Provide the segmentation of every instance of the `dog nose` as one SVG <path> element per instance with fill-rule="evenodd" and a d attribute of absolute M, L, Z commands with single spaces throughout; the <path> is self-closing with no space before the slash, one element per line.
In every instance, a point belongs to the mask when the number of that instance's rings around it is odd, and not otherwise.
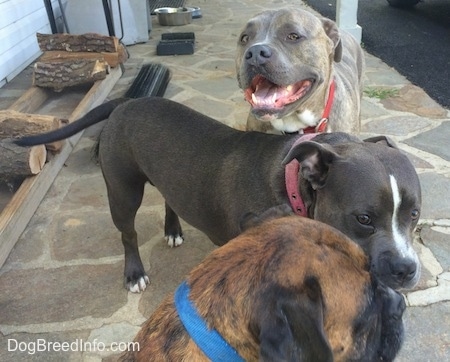
<path fill-rule="evenodd" d="M 401 286 L 410 281 L 415 277 L 417 270 L 417 264 L 413 261 L 401 260 L 401 261 L 397 260 L 390 264 L 390 270 L 392 275 Z"/>
<path fill-rule="evenodd" d="M 271 50 L 268 46 L 262 45 L 254 45 L 248 49 L 245 55 L 246 62 L 250 64 L 251 65 L 255 65 L 255 66 L 264 64 L 270 59 L 272 55 L 272 51 Z"/>

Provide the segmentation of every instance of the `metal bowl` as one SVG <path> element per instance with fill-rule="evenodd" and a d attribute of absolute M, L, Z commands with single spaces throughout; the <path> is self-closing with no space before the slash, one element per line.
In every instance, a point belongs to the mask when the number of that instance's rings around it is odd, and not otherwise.
<path fill-rule="evenodd" d="M 157 14 L 158 21 L 160 25 L 167 26 L 179 26 L 183 25 L 190 24 L 192 20 L 192 16 L 193 8 L 186 8 L 182 7 L 178 8 L 166 7 L 162 7 L 164 8 L 159 8 L 155 9 L 155 14 Z"/>
<path fill-rule="evenodd" d="M 192 7 L 188 7 L 187 9 L 191 9 L 192 11 L 192 19 L 194 19 L 201 18 L 202 16 L 201 8 L 199 7 L 195 7 L 196 6 Z"/>

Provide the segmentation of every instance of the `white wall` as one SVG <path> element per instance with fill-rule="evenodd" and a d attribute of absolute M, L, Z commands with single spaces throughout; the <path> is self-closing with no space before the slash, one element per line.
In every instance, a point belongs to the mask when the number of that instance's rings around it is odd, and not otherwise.
<path fill-rule="evenodd" d="M 0 0 L 0 87 L 4 85 L 31 63 L 41 54 L 38 45 L 36 37 L 36 32 L 51 34 L 51 29 L 47 14 L 43 0 Z M 58 0 L 52 0 L 52 5 L 57 24 L 58 31 L 63 31 L 63 26 Z M 63 8 L 67 0 L 62 0 Z"/>

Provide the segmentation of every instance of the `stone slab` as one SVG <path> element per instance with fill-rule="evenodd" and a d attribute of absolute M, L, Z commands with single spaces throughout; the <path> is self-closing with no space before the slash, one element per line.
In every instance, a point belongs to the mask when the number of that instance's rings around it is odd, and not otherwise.
<path fill-rule="evenodd" d="M 44 322 L 49 323 L 66 321 L 88 316 L 95 317 L 108 317 L 121 306 L 125 304 L 127 299 L 127 293 L 123 287 L 123 264 L 121 260 L 113 264 L 64 266 L 52 269 L 45 268 L 14 270 L 5 273 L 0 276 L 0 290 L 9 292 L 0 294 L 0 304 L 1 308 L 0 319 L 0 325 L 27 325 Z"/>
<path fill-rule="evenodd" d="M 397 362 L 438 362 L 450 361 L 450 315 L 448 312 L 450 309 L 450 301 L 429 306 L 425 308 L 415 307 L 410 307 L 406 309 L 405 318 L 406 340 L 399 355 L 396 359 Z"/>
<path fill-rule="evenodd" d="M 426 246 L 430 249 L 445 271 L 450 271 L 450 234 L 436 231 L 431 227 L 425 224 L 421 229 L 420 234 L 422 240 L 425 246 Z"/>
<path fill-rule="evenodd" d="M 428 131 L 419 134 L 415 136 L 404 141 L 404 143 L 417 148 L 433 154 L 437 155 L 447 161 L 450 161 L 450 121 L 446 121 L 439 126 Z"/>
<path fill-rule="evenodd" d="M 406 136 L 412 132 L 415 132 L 428 127 L 432 125 L 432 121 L 426 118 L 421 117 L 409 116 L 395 116 L 387 117 L 383 119 L 377 119 L 373 121 L 366 123 L 364 127 L 364 131 L 367 132 L 386 134 L 397 136 Z"/>
<path fill-rule="evenodd" d="M 153 246 L 149 255 L 145 256 L 145 260 L 149 260 L 150 266 L 149 277 L 151 283 L 142 297 L 140 302 L 139 311 L 146 317 L 150 316 L 151 312 L 155 309 L 168 294 L 174 291 L 176 287 L 190 271 L 193 267 L 201 262 L 207 254 L 216 248 L 206 235 L 182 222 L 185 241 L 181 246 L 174 248 L 170 248 L 164 243 L 159 243 Z"/>
<path fill-rule="evenodd" d="M 389 97 L 381 101 L 385 108 L 392 110 L 414 113 L 419 116 L 431 118 L 445 118 L 449 112 L 441 106 L 427 95 L 421 88 L 411 84 L 407 84 L 399 90 L 397 97 Z"/>
<path fill-rule="evenodd" d="M 442 175 L 431 172 L 426 172 L 419 174 L 419 177 L 422 189 L 422 204 L 421 219 L 450 219 L 450 204 L 448 195 L 450 195 L 450 179 Z"/>

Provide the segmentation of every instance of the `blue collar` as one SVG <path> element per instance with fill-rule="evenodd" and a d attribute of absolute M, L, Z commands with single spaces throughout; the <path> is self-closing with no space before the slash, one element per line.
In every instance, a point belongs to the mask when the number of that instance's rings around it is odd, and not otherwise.
<path fill-rule="evenodd" d="M 207 357 L 213 362 L 245 362 L 244 358 L 241 358 L 236 350 L 226 342 L 224 338 L 214 329 L 209 329 L 206 323 L 198 313 L 194 305 L 189 299 L 189 295 L 190 289 L 185 280 L 178 288 L 175 293 L 175 306 L 180 319 L 188 333 L 193 340 Z"/>

